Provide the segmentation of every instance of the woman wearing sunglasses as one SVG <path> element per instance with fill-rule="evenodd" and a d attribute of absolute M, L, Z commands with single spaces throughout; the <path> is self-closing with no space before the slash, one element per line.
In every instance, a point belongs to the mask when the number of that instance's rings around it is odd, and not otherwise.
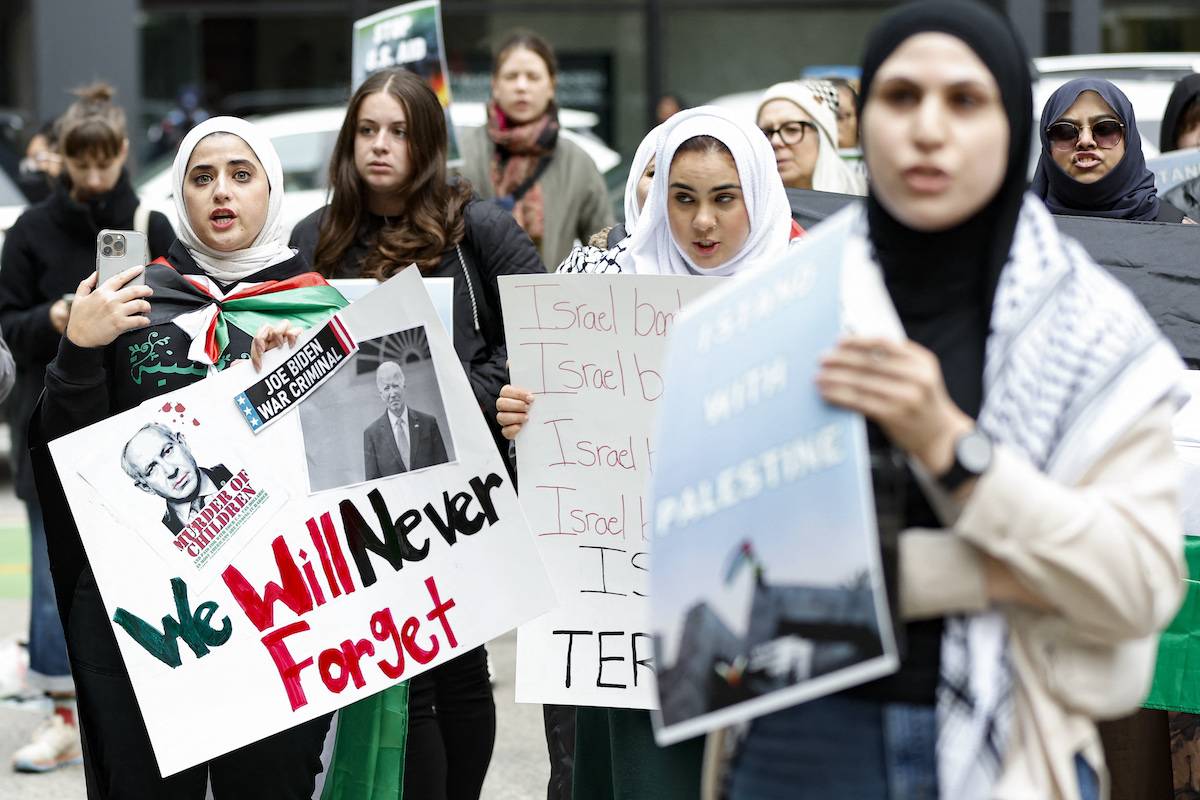
<path fill-rule="evenodd" d="M 1031 189 L 1054 214 L 1179 223 L 1185 220 L 1184 213 L 1157 196 L 1153 173 L 1147 169 L 1132 104 L 1124 93 L 1106 79 L 1081 78 L 1068 82 L 1051 95 L 1043 110 L 1040 124 L 1041 154 Z"/>
<path fill-rule="evenodd" d="M 772 145 L 777 168 L 786 188 L 864 195 L 866 191 L 865 180 L 839 157 L 837 147 L 838 127 L 834 108 L 808 86 L 799 82 L 784 82 L 771 87 L 763 94 L 757 113 L 757 124 Z"/>

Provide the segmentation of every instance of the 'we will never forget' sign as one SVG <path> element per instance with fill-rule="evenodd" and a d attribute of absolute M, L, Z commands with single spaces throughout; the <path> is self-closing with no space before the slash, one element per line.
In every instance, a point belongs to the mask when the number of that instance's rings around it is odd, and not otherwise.
<path fill-rule="evenodd" d="M 452 659 L 550 608 L 554 597 L 522 511 L 449 338 L 413 270 L 407 270 L 338 314 L 358 348 L 330 379 L 295 406 L 320 405 L 320 414 L 281 411 L 268 428 L 254 432 L 234 399 L 260 378 L 246 363 L 50 443 L 51 449 L 133 685 L 162 774 L 169 775 L 354 702 Z M 294 349 L 268 352 L 263 373 L 268 375 L 322 334 L 315 330 Z M 393 415 L 408 420 L 408 435 L 380 442 L 376 428 Z M 367 474 L 364 453 L 368 447 L 396 453 L 381 474 Z M 219 551 L 200 568 L 195 562 L 213 547 Z M 309 493 L 314 474 L 323 489 Z"/>

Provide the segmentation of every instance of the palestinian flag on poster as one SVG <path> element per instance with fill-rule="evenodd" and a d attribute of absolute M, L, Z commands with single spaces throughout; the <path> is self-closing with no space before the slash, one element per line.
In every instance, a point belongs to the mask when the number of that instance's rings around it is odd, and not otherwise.
<path fill-rule="evenodd" d="M 262 325 L 287 320 L 304 329 L 317 325 L 348 304 L 344 297 L 321 276 L 314 272 L 303 273 L 283 281 L 247 282 L 239 283 L 228 293 L 223 293 L 214 281 L 202 275 L 182 275 L 162 258 L 149 265 L 145 273 L 147 282 L 154 291 L 150 320 L 151 326 L 172 322 L 193 341 L 187 356 L 193 361 L 225 368 L 231 359 L 226 356 L 231 337 L 251 339 Z"/>

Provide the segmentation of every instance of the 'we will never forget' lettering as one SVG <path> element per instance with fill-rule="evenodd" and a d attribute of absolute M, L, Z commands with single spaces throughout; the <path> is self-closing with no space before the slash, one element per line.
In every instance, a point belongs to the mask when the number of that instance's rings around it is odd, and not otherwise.
<path fill-rule="evenodd" d="M 435 574 L 420 577 L 429 603 L 417 609 L 400 610 L 387 606 L 373 610 L 360 629 L 337 642 L 312 642 L 308 617 L 318 609 L 376 584 L 384 566 L 396 572 L 426 560 L 439 540 L 450 548 L 494 525 L 500 519 L 491 494 L 505 482 L 498 474 L 473 477 L 461 492 L 444 491 L 439 501 L 404 510 L 394 517 L 379 489 L 372 489 L 367 496 L 371 511 L 366 515 L 350 498 L 338 502 L 336 515 L 330 511 L 307 520 L 305 534 L 276 536 L 271 542 L 274 570 L 270 576 L 257 576 L 257 584 L 234 563 L 225 569 L 221 577 L 246 621 L 255 628 L 278 673 L 280 683 L 293 711 L 308 704 L 308 692 L 319 686 L 336 695 L 353 683 L 359 690 L 372 682 L 393 682 L 402 678 L 409 664 L 427 665 L 445 649 L 454 650 L 459 646 L 451 618 L 460 612 L 453 597 L 442 594 Z M 117 609 L 113 620 L 145 650 L 172 669 L 182 666 L 180 640 L 200 659 L 230 640 L 236 625 L 227 614 L 215 625 L 219 604 L 209 599 L 192 611 L 185 581 L 175 577 L 171 582 L 176 614 L 163 615 L 161 630 L 124 608 Z"/>

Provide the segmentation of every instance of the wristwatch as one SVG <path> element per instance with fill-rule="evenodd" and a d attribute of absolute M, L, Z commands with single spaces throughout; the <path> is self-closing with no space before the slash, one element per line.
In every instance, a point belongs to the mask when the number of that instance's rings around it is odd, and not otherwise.
<path fill-rule="evenodd" d="M 949 492 L 953 492 L 970 479 L 977 478 L 986 472 L 992 463 L 993 447 L 991 439 L 982 431 L 976 428 L 957 439 L 954 446 L 954 460 L 950 469 L 937 478 L 939 485 Z"/>

